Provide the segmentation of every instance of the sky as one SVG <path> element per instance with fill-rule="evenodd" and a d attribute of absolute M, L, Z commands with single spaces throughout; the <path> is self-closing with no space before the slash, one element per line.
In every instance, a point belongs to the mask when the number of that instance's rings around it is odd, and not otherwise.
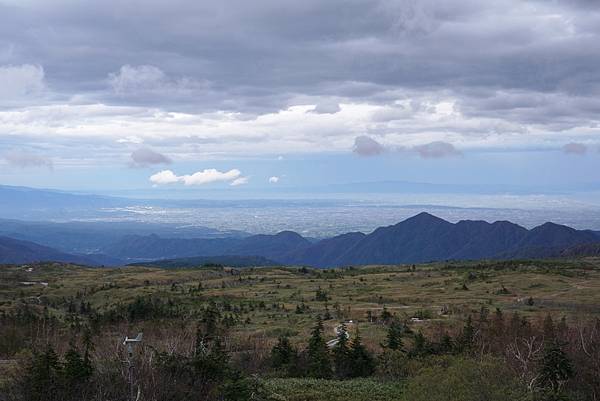
<path fill-rule="evenodd" d="M 180 0 L 160 1 L 0 0 L 0 184 L 66 189 L 99 190 L 217 188 L 235 193 L 248 188 L 311 186 L 393 180 L 431 183 L 542 186 L 585 186 L 600 181 L 600 2 L 592 0 L 500 0 L 496 1 L 392 0 L 214 1 Z"/>

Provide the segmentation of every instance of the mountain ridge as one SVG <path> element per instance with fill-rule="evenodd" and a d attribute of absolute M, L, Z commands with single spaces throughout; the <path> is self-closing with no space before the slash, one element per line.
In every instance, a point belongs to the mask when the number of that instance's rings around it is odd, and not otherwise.
<path fill-rule="evenodd" d="M 262 234 L 236 239 L 185 239 L 135 236 L 134 250 L 129 251 L 127 241 L 121 241 L 115 256 L 123 258 L 141 258 L 144 249 L 151 249 L 157 253 L 161 246 L 169 248 L 156 259 L 202 256 L 235 255 L 242 256 L 261 256 L 283 264 L 331 267 L 350 265 L 418 263 L 448 260 L 511 259 L 522 257 L 545 257 L 559 254 L 561 250 L 575 246 L 600 242 L 600 234 L 587 230 L 578 230 L 553 223 L 545 223 L 530 230 L 509 221 L 498 221 L 491 223 L 480 220 L 462 220 L 456 223 L 452 223 L 426 212 L 422 212 L 396 224 L 377 228 L 369 234 L 357 232 L 347 233 L 313 242 L 292 231 L 286 231 L 275 234 Z M 110 247 L 102 251 L 108 254 L 115 252 Z"/>
<path fill-rule="evenodd" d="M 589 230 L 577 230 L 570 227 L 548 222 L 529 230 L 517 224 L 506 221 L 487 222 L 480 220 L 464 220 L 452 223 L 426 212 L 422 212 L 396 224 L 380 227 L 370 233 L 352 232 L 316 241 L 310 240 L 293 231 L 283 231 L 278 233 L 216 238 L 165 237 L 152 233 L 148 235 L 131 234 L 120 237 L 111 243 L 100 246 L 95 254 L 71 254 L 32 242 L 6 237 L 0 243 L 0 262 L 10 260 L 20 264 L 29 261 L 54 259 L 61 261 L 89 264 L 132 263 L 172 259 L 210 257 L 261 257 L 267 260 L 287 265 L 303 265 L 315 267 L 335 267 L 351 265 L 420 263 L 450 260 L 504 259 L 559 257 L 566 255 L 580 255 L 588 250 L 596 252 L 595 244 L 600 243 L 600 234 Z M 19 252 L 23 253 L 21 259 L 17 258 Z"/>

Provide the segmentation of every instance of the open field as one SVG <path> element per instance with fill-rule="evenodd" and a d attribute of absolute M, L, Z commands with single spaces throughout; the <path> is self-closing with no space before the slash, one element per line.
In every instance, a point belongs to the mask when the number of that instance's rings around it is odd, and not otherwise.
<path fill-rule="evenodd" d="M 600 353 L 597 320 L 600 316 L 600 258 L 579 260 L 441 263 L 410 266 L 368 266 L 326 270 L 279 267 L 237 269 L 219 266 L 203 266 L 187 269 L 163 269 L 140 267 L 105 269 L 53 263 L 0 266 L 0 326 L 0 385 L 11 389 L 10 401 L 23 395 L 13 385 L 31 364 L 31 359 L 50 345 L 62 358 L 70 352 L 72 338 L 83 348 L 86 329 L 91 329 L 93 345 L 94 387 L 83 387 L 74 399 L 86 399 L 85 390 L 102 399 L 117 399 L 127 392 L 122 341 L 124 336 L 144 332 L 144 342 L 136 357 L 142 377 L 162 378 L 140 384 L 151 400 L 169 399 L 166 383 L 173 383 L 169 366 L 176 368 L 179 376 L 198 358 L 198 333 L 217 329 L 230 362 L 222 364 L 257 380 L 269 400 L 308 401 L 335 400 L 350 401 L 412 399 L 417 394 L 428 399 L 429 382 L 449 381 L 435 389 L 434 398 L 446 393 L 446 387 L 473 392 L 450 400 L 476 399 L 481 388 L 498 390 L 489 400 L 503 399 L 503 390 L 517 388 L 516 398 L 536 391 L 525 386 L 537 373 L 541 354 L 521 365 L 520 353 L 530 340 L 538 353 L 545 347 L 548 315 L 556 321 L 556 334 L 580 371 L 573 380 L 571 394 L 581 394 L 582 400 L 592 399 L 599 389 L 594 378 L 598 373 L 594 355 Z M 318 316 L 323 317 L 322 343 L 334 339 L 341 323 L 346 322 L 352 340 L 357 332 L 378 366 L 365 377 L 331 381 L 310 376 L 306 353 Z M 272 349 L 284 336 L 300 354 L 295 366 L 303 372 L 297 373 L 272 365 Z M 403 322 L 403 348 L 398 353 L 387 348 L 392 322 Z M 468 349 L 463 347 L 468 317 L 472 318 L 475 329 Z M 230 385 L 252 387 L 250 379 L 237 379 Z M 418 338 L 422 332 L 427 340 L 419 349 Z M 461 382 L 471 374 L 470 388 Z M 209 382 L 213 391 L 227 391 Z M 211 312 L 217 325 L 210 329 Z M 450 344 L 443 344 L 449 332 Z"/>
<path fill-rule="evenodd" d="M 116 269 L 98 269 L 56 264 L 42 264 L 22 266 L 5 266 L 0 268 L 0 310 L 15 310 L 25 305 L 41 310 L 46 306 L 50 314 L 65 317 L 70 308 L 80 309 L 82 302 L 101 314 L 124 307 L 141 298 L 150 298 L 168 302 L 180 316 L 192 316 L 210 302 L 224 305 L 236 322 L 233 331 L 239 337 L 253 336 L 271 340 L 285 334 L 298 341 L 306 338 L 317 314 L 332 316 L 326 323 L 327 332 L 334 336 L 333 329 L 341 320 L 351 320 L 358 323 L 362 334 L 375 347 L 382 338 L 385 330 L 378 318 L 384 309 L 401 318 L 418 317 L 411 324 L 426 329 L 441 324 L 452 325 L 455 319 L 471 314 L 478 314 L 483 307 L 493 311 L 497 308 L 531 317 L 551 314 L 556 317 L 566 316 L 570 319 L 600 316 L 600 259 L 588 259 L 575 261 L 539 261 L 439 264 L 412 266 L 380 267 L 376 266 L 329 270 L 282 268 L 231 269 L 206 267 L 195 269 L 175 270 L 135 267 Z M 129 332 L 143 331 L 146 319 L 125 314 Z M 317 297 L 319 288 L 323 295 Z"/>

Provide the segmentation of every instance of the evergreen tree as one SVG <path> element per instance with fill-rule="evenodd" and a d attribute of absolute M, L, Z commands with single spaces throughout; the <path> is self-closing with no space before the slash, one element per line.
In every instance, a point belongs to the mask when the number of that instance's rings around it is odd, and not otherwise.
<path fill-rule="evenodd" d="M 73 343 L 71 342 L 70 347 L 64 356 L 65 361 L 61 372 L 68 387 L 78 386 L 88 380 L 91 374 L 91 370 L 82 356 Z"/>
<path fill-rule="evenodd" d="M 308 346 L 308 375 L 315 378 L 330 378 L 332 374 L 331 362 L 330 360 L 328 347 L 323 337 L 323 329 L 324 331 L 322 320 L 318 315 L 317 322 L 312 331 Z"/>
<path fill-rule="evenodd" d="M 350 356 L 350 349 L 348 345 L 348 334 L 347 329 L 345 324 L 340 324 L 338 331 L 337 342 L 333 349 L 333 360 L 335 372 L 336 376 L 340 378 L 345 378 L 350 375 L 352 370 Z"/>
<path fill-rule="evenodd" d="M 24 389 L 25 398 L 30 401 L 44 401 L 50 399 L 56 399 L 60 389 L 60 382 L 61 368 L 58 356 L 52 347 L 48 345 L 46 351 L 42 353 L 34 353 L 31 363 L 27 368 L 26 377 L 23 383 L 26 387 Z"/>
<path fill-rule="evenodd" d="M 542 388 L 550 392 L 554 399 L 558 399 L 564 385 L 574 374 L 573 366 L 559 343 L 555 341 L 546 343 L 539 367 L 539 373 L 540 377 L 539 382 Z"/>
<path fill-rule="evenodd" d="M 469 315 L 461 333 L 457 341 L 457 350 L 460 354 L 460 352 L 469 352 L 472 348 L 474 344 L 475 336 L 475 329 L 472 323 L 472 319 L 470 315 Z"/>
<path fill-rule="evenodd" d="M 410 357 L 417 357 L 426 355 L 429 351 L 429 345 L 426 339 L 420 330 L 419 332 L 414 335 L 414 342 L 413 347 L 410 353 Z"/>
<path fill-rule="evenodd" d="M 404 346 L 403 342 L 402 337 L 404 330 L 403 324 L 397 320 L 394 320 L 390 325 L 387 332 L 387 341 L 384 347 L 393 350 L 403 350 L 403 346 Z"/>
<path fill-rule="evenodd" d="M 375 360 L 373 356 L 366 348 L 363 344 L 357 327 L 355 335 L 352 341 L 350 352 L 351 368 L 351 377 L 366 377 L 372 375 L 375 370 Z"/>
<path fill-rule="evenodd" d="M 278 338 L 278 343 L 272 348 L 271 353 L 271 363 L 274 368 L 281 368 L 288 367 L 296 361 L 298 356 L 297 351 L 291 344 L 288 337 L 282 336 Z"/>

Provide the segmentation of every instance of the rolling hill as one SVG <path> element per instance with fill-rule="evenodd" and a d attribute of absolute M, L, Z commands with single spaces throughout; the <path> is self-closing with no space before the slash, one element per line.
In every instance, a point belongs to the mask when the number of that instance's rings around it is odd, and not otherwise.
<path fill-rule="evenodd" d="M 117 260 L 101 255 L 77 255 L 65 253 L 58 250 L 27 241 L 20 240 L 8 237 L 0 236 L 0 264 L 15 264 L 30 263 L 44 261 L 50 261 L 63 262 L 94 266 L 106 264 L 109 265 L 118 264 Z"/>

